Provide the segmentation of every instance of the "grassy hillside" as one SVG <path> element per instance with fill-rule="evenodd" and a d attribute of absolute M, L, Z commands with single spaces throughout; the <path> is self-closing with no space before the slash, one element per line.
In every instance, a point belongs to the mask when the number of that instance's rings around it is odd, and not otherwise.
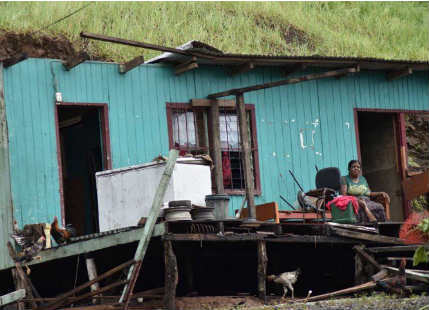
<path fill-rule="evenodd" d="M 226 52 L 279 55 L 311 55 L 373 57 L 394 59 L 429 60 L 429 3 L 419 2 L 288 2 L 95 2 L 76 14 L 36 34 L 63 35 L 79 46 L 83 45 L 78 33 L 85 31 L 136 40 L 173 47 L 193 39 L 208 43 Z M 89 3 L 83 2 L 0 2 L 0 29 L 22 32 L 34 32 Z M 89 41 L 87 47 L 91 52 L 116 61 L 128 60 L 132 57 L 143 54 L 147 60 L 160 52 L 122 46 L 113 44 Z"/>

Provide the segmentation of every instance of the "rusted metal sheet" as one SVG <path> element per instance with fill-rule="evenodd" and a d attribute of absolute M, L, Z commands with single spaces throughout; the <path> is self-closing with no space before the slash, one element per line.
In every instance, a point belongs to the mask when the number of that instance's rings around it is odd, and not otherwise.
<path fill-rule="evenodd" d="M 411 177 L 407 177 L 403 182 L 404 196 L 405 200 L 409 201 L 421 195 L 429 192 L 429 169 L 426 169 L 423 173 L 415 175 Z"/>

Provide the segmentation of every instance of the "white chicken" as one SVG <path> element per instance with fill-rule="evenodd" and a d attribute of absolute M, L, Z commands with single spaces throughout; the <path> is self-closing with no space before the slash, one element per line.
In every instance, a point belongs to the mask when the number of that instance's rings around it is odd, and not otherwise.
<path fill-rule="evenodd" d="M 283 288 L 283 292 L 282 299 L 286 296 L 288 289 L 291 291 L 292 298 L 294 298 L 294 291 L 293 284 L 295 284 L 296 283 L 301 272 L 300 268 L 299 268 L 294 271 L 281 273 L 280 275 L 271 275 L 267 276 L 267 280 L 276 283 L 281 284 Z"/>

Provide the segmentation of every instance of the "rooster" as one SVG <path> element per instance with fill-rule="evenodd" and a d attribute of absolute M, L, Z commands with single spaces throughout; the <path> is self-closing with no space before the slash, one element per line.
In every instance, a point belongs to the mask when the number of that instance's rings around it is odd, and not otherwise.
<path fill-rule="evenodd" d="M 15 220 L 14 222 L 13 233 L 11 236 L 20 247 L 21 251 L 13 257 L 16 262 L 24 263 L 25 264 L 29 262 L 34 259 L 41 259 L 41 257 L 37 255 L 45 246 L 45 242 L 46 238 L 44 234 L 44 224 L 29 224 L 24 226 L 22 230 L 19 229 Z M 30 274 L 30 269 L 26 264 L 27 274 Z"/>
<path fill-rule="evenodd" d="M 283 293 L 282 297 L 283 299 L 286 295 L 288 290 L 288 287 L 291 292 L 292 298 L 294 298 L 294 291 L 293 284 L 295 284 L 296 283 L 301 272 L 300 268 L 299 268 L 294 271 L 281 273 L 280 275 L 269 275 L 267 278 L 268 281 L 271 281 L 275 283 L 281 284 L 283 288 Z"/>
<path fill-rule="evenodd" d="M 405 269 L 406 265 L 406 261 L 405 258 L 403 258 L 400 265 L 399 269 L 398 274 L 392 277 L 379 280 L 377 283 L 380 287 L 388 291 L 392 292 L 396 294 L 402 295 L 407 282 Z"/>
<path fill-rule="evenodd" d="M 70 238 L 76 236 L 76 229 L 69 224 L 64 228 L 61 228 L 58 223 L 58 219 L 55 215 L 53 223 L 51 225 L 51 234 L 54 239 L 59 245 L 67 243 L 70 241 Z"/>

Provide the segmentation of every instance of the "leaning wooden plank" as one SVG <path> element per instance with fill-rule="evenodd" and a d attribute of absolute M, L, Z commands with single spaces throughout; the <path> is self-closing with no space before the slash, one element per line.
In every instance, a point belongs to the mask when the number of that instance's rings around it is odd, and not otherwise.
<path fill-rule="evenodd" d="M 329 226 L 332 226 L 340 228 L 358 231 L 369 233 L 377 234 L 378 232 L 378 230 L 377 229 L 373 227 L 369 227 L 357 225 L 347 224 L 341 224 L 333 222 L 329 222 L 325 223 Z"/>
<path fill-rule="evenodd" d="M 351 287 L 346 289 L 336 291 L 329 293 L 319 295 L 315 296 L 305 299 L 296 300 L 295 302 L 308 302 L 326 299 L 337 296 L 342 295 L 354 293 L 364 290 L 370 289 L 376 287 L 376 283 L 373 281 L 371 281 L 360 285 Z"/>
<path fill-rule="evenodd" d="M 170 150 L 168 159 L 166 165 L 165 169 L 161 178 L 159 185 L 155 194 L 149 215 L 147 220 L 143 229 L 142 235 L 135 253 L 134 259 L 136 262 L 143 261 L 144 257 L 150 241 L 154 228 L 155 224 L 160 212 L 163 199 L 174 169 L 177 158 L 179 154 L 177 150 Z M 128 285 L 125 285 L 119 302 L 122 303 L 126 300 L 128 303 L 130 297 L 132 293 L 132 289 L 128 289 Z M 129 270 L 127 280 L 130 280 L 132 277 L 134 272 L 138 272 L 134 265 Z"/>
<path fill-rule="evenodd" d="M 422 282 L 429 283 L 429 275 L 409 270 L 410 269 L 406 269 L 405 272 L 406 277 L 410 279 Z M 392 267 L 384 265 L 381 266 L 386 269 L 392 271 L 399 272 L 399 268 Z"/>
<path fill-rule="evenodd" d="M 371 256 L 364 250 L 365 248 L 364 246 L 358 245 L 359 246 L 355 246 L 352 248 L 367 261 L 380 271 L 382 268 L 380 264 Z"/>
<path fill-rule="evenodd" d="M 337 235 L 344 237 L 356 239 L 361 240 L 371 241 L 375 242 L 391 244 L 404 244 L 403 240 L 398 238 L 380 235 L 368 234 L 370 233 L 357 232 L 339 228 L 333 227 L 331 227 L 332 232 Z"/>
<path fill-rule="evenodd" d="M 25 289 L 20 289 L 2 296 L 0 296 L 0 307 L 8 304 L 16 302 L 25 298 L 26 294 L 26 293 Z"/>
<path fill-rule="evenodd" d="M 47 310 L 51 310 L 55 309 L 63 304 L 69 297 L 74 295 L 78 292 L 86 288 L 91 286 L 91 285 L 104 279 L 114 274 L 135 263 L 135 261 L 134 260 L 130 260 L 106 272 L 94 279 L 81 285 L 70 291 L 57 297 L 57 298 L 45 306 L 37 308 L 40 309 Z"/>
<path fill-rule="evenodd" d="M 119 73 L 124 74 L 140 65 L 144 63 L 144 56 L 140 55 L 142 56 L 138 56 L 131 60 L 125 63 L 119 65 Z"/>

